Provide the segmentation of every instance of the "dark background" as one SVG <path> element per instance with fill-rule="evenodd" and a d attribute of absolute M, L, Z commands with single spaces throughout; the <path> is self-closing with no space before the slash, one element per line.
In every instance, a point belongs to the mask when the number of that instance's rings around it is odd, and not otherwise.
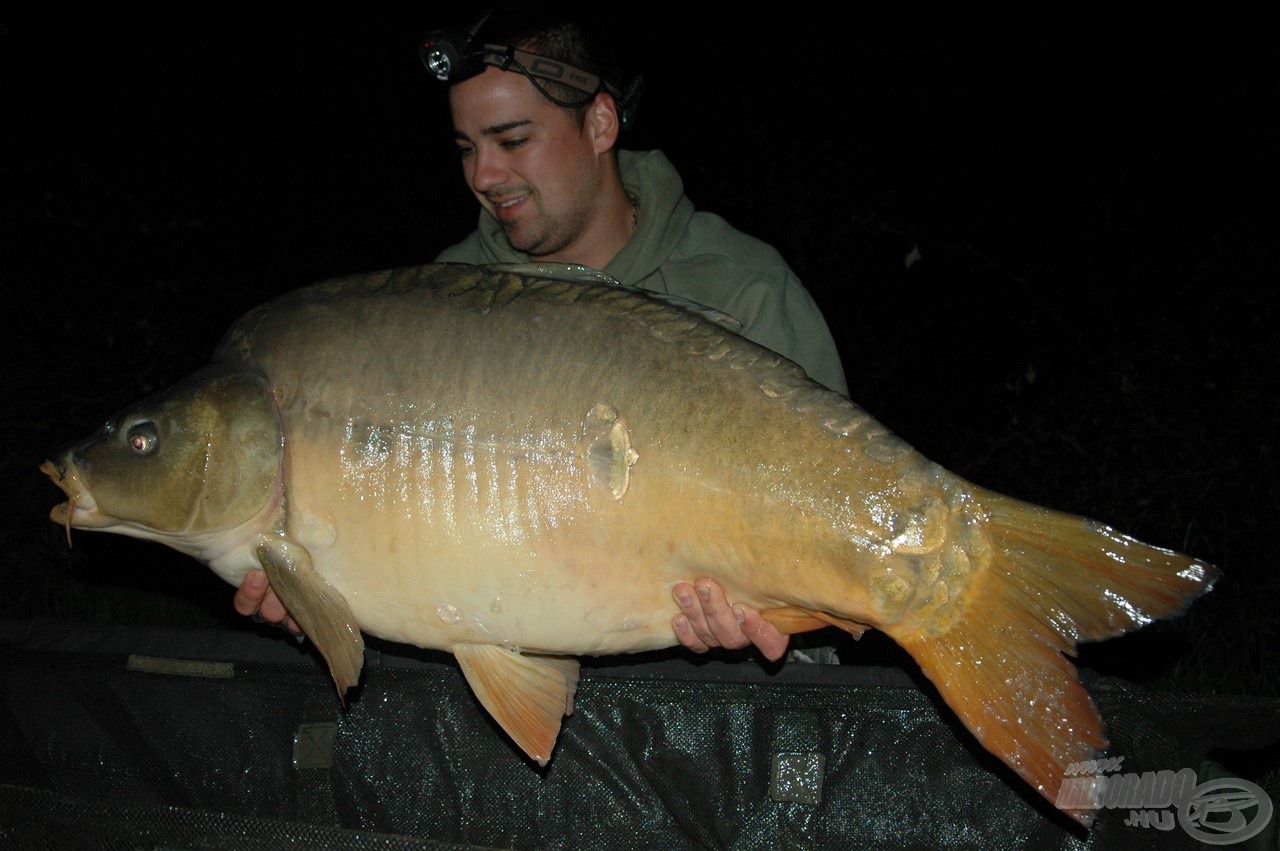
<path fill-rule="evenodd" d="M 822 306 L 842 352 L 853 398 L 936 461 L 985 486 L 1103 520 L 1150 542 L 1190 552 L 1225 571 L 1220 586 L 1181 620 L 1086 650 L 1087 666 L 1166 689 L 1277 693 L 1277 372 L 1277 164 L 1280 109 L 1276 14 L 1178 13 L 1163 10 L 1013 14 L 789 6 L 786 16 L 742 11 L 731 18 L 665 1 L 626 10 L 624 56 L 637 57 L 648 82 L 631 148 L 661 147 L 681 171 L 691 199 L 780 249 Z M 93 429 L 112 411 L 200 366 L 227 325 L 245 309 L 279 292 L 335 275 L 424 262 L 474 228 L 476 210 L 453 157 L 444 93 L 417 64 L 416 41 L 426 30 L 474 17 L 467 4 L 360 11 L 277 4 L 257 10 L 48 10 L 37 18 L 1 12 L 0 284 L 3 288 L 3 506 L 0 539 L 0 615 L 253 628 L 231 612 L 231 590 L 195 563 L 152 544 L 77 532 L 72 550 L 46 514 L 61 494 L 35 470 L 48 451 Z"/>

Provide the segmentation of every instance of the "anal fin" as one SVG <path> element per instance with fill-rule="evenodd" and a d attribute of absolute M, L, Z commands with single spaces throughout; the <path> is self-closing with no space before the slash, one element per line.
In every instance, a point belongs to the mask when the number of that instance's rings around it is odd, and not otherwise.
<path fill-rule="evenodd" d="M 761 616 L 784 634 L 794 634 L 835 626 L 850 633 L 854 638 L 860 638 L 871 626 L 823 612 L 818 612 L 792 607 L 779 607 L 762 611 Z"/>
<path fill-rule="evenodd" d="M 576 660 L 560 657 L 526 655 L 497 645 L 459 644 L 451 648 L 469 684 L 481 703 L 503 729 L 528 756 L 543 766 L 549 761 L 564 716 L 570 714 L 579 676 L 579 666 Z"/>
<path fill-rule="evenodd" d="M 291 616 L 318 649 L 328 665 L 340 698 L 358 681 L 363 663 L 363 639 L 353 614 L 343 597 L 313 570 L 311 558 L 305 547 L 278 537 L 264 535 L 259 540 L 255 553 L 271 585 Z"/>

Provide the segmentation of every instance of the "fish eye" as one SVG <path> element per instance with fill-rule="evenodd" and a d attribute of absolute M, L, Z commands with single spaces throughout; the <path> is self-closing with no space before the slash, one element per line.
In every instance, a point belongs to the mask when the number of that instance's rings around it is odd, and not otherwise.
<path fill-rule="evenodd" d="M 127 433 L 126 439 L 129 446 L 135 455 L 148 455 L 152 453 L 158 444 L 158 437 L 154 423 L 150 421 L 141 421 L 131 426 Z"/>

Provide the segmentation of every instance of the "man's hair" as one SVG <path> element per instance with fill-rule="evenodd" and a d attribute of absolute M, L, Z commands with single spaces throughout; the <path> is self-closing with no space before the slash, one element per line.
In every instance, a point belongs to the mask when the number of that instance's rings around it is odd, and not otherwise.
<path fill-rule="evenodd" d="M 605 48 L 605 37 L 593 23 L 584 3 L 515 0 L 494 8 L 484 20 L 475 35 L 475 43 L 513 46 L 575 67 L 601 78 L 617 89 L 621 88 L 620 72 L 611 50 Z M 572 114 L 581 128 L 593 98 L 592 94 L 555 81 L 538 79 L 536 84 L 561 103 L 557 104 Z"/>

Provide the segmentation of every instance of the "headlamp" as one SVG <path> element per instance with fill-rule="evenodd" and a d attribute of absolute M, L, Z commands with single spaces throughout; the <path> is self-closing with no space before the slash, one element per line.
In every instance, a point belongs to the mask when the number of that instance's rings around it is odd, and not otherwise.
<path fill-rule="evenodd" d="M 508 45 L 487 44 L 476 47 L 470 34 L 446 30 L 428 33 L 420 48 L 420 57 L 426 69 L 442 82 L 454 84 L 479 74 L 487 64 L 508 71 L 515 71 L 523 74 L 537 84 L 538 80 L 557 82 L 583 92 L 590 98 L 601 91 L 607 91 L 618 99 L 622 92 L 598 76 L 562 62 Z"/>
<path fill-rule="evenodd" d="M 546 97 L 561 107 L 573 108 L 585 105 L 602 90 L 612 95 L 618 106 L 624 130 L 634 121 L 634 104 L 643 89 L 642 79 L 638 77 L 629 85 L 625 93 L 603 78 L 557 60 L 508 45 L 476 45 L 473 32 L 454 30 L 439 30 L 426 34 L 418 53 L 424 66 L 437 80 L 452 85 L 478 75 L 487 65 L 522 74 Z M 552 94 L 546 88 L 543 82 L 556 82 L 585 94 L 578 101 L 567 101 Z"/>

